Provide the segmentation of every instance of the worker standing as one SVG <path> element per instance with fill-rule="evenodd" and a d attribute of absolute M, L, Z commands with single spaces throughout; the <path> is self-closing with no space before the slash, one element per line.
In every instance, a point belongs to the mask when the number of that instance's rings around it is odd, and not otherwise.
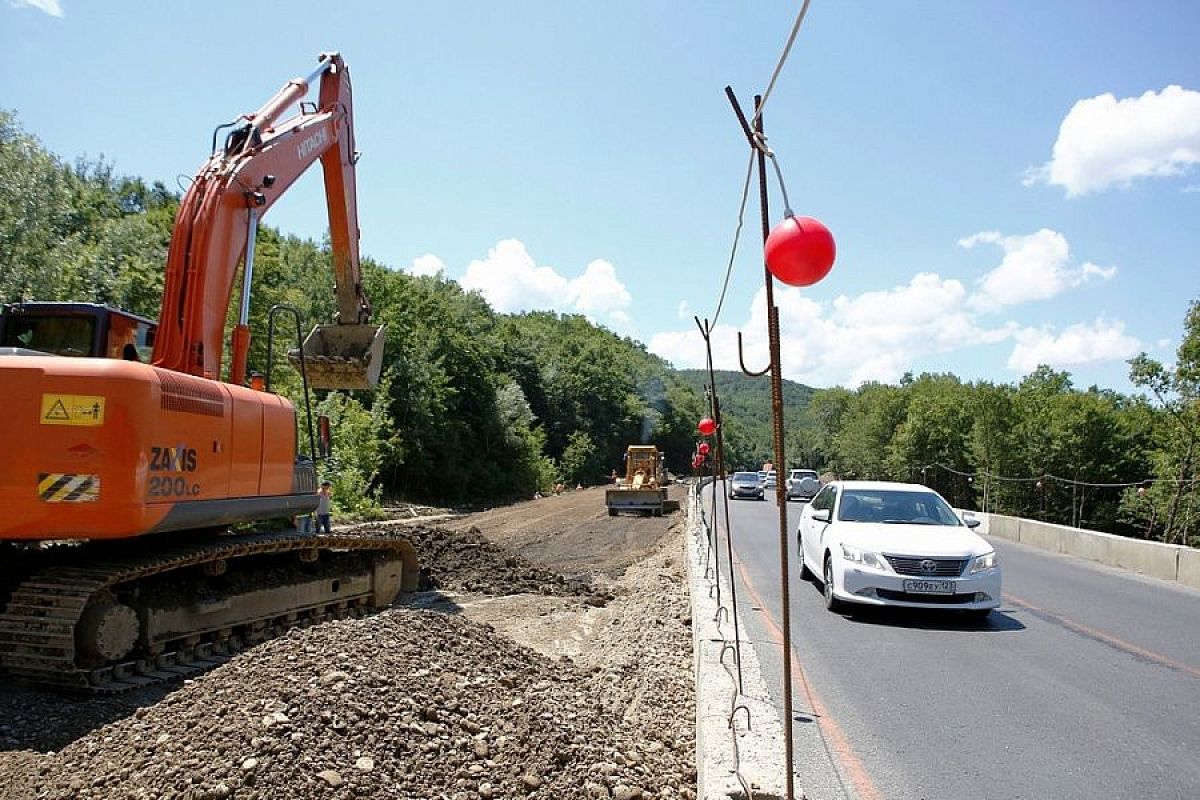
<path fill-rule="evenodd" d="M 322 482 L 318 494 L 318 505 L 316 510 L 317 526 L 317 533 L 323 532 L 331 533 L 331 482 L 327 480 Z"/>

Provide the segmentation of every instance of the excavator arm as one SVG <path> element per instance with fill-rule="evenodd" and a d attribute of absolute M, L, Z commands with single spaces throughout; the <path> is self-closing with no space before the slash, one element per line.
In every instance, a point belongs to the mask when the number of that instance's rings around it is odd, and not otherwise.
<path fill-rule="evenodd" d="M 316 328 L 305 347 L 312 385 L 322 388 L 368 388 L 378 379 L 383 338 L 381 328 L 367 324 L 372 310 L 361 285 L 358 244 L 352 93 L 348 69 L 338 53 L 321 55 L 319 67 L 309 77 L 293 79 L 258 111 L 244 116 L 200 169 L 182 201 L 170 245 L 157 335 L 152 359 L 155 366 L 204 377 L 219 378 L 224 345 L 226 317 L 240 265 L 243 280 L 237 322 L 231 337 L 229 383 L 243 384 L 250 338 L 247 324 L 253 273 L 255 235 L 262 216 L 315 161 L 322 163 L 329 218 L 338 311 L 337 323 Z M 308 94 L 311 83 L 320 79 L 318 106 L 285 119 L 281 116 Z"/>

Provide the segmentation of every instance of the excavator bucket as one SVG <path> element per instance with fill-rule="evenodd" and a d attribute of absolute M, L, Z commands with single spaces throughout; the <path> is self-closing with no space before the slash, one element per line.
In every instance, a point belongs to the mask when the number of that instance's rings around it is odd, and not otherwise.
<path fill-rule="evenodd" d="M 315 326 L 303 343 L 304 363 L 310 387 L 322 389 L 370 389 L 377 384 L 383 364 L 382 356 L 385 337 L 384 326 L 357 324 L 329 324 Z M 296 368 L 300 369 L 300 352 L 293 350 L 289 352 L 289 359 Z"/>

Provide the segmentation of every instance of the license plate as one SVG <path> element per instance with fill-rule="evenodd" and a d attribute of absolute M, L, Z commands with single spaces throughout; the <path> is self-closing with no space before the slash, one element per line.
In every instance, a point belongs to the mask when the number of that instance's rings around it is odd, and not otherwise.
<path fill-rule="evenodd" d="M 946 580 L 905 580 L 903 583 L 903 589 L 906 593 L 925 594 L 955 594 L 955 582 Z"/>

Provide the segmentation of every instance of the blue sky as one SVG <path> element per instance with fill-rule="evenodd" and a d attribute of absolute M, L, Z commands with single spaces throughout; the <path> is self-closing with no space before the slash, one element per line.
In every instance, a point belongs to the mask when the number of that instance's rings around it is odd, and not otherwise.
<path fill-rule="evenodd" d="M 340 49 L 354 78 L 362 252 L 399 270 L 443 272 L 484 295 L 499 312 L 544 308 L 577 313 L 638 340 L 679 367 L 703 366 L 703 343 L 691 317 L 713 318 L 733 239 L 748 152 L 722 89 L 730 83 L 745 104 L 765 88 L 802 2 L 553 2 L 137 3 L 114 0 L 0 0 L 0 107 L 16 110 L 23 127 L 64 159 L 104 156 L 120 172 L 175 185 L 203 163 L 214 126 L 256 109 L 289 79 L 310 73 L 319 51 Z M 1200 296 L 1200 13 L 1196 2 L 866 2 L 815 0 L 765 111 L 766 129 L 796 213 L 820 218 L 837 237 L 838 261 L 825 281 L 804 290 L 778 286 L 785 377 L 822 387 L 897 380 L 904 371 L 950 371 L 969 379 L 1015 382 L 1040 362 L 1068 370 L 1078 384 L 1129 390 L 1125 360 L 1142 350 L 1171 363 L 1188 303 Z M 712 338 L 717 367 L 737 369 L 736 331 L 745 336 L 748 367 L 764 365 L 766 333 L 758 210 L 752 199 L 728 294 Z M 320 238 L 326 226 L 319 170 L 313 170 L 267 215 L 266 222 L 301 237 Z M 772 225 L 781 219 L 782 205 L 772 178 Z"/>

